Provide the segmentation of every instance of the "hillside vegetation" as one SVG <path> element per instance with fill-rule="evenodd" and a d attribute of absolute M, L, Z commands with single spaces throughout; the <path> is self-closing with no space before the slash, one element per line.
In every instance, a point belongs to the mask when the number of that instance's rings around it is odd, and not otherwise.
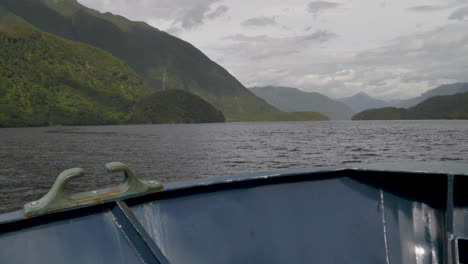
<path fill-rule="evenodd" d="M 175 89 L 189 91 L 205 99 L 223 112 L 227 120 L 234 121 L 261 121 L 266 116 L 276 119 L 280 119 L 291 116 L 284 114 L 250 92 L 237 80 L 223 68 L 211 60 L 189 43 L 151 27 L 145 23 L 129 21 L 125 18 L 107 13 L 101 13 L 83 6 L 75 0 L 0 0 L 0 6 L 11 14 L 44 31 L 58 35 L 64 38 L 89 44 L 98 47 L 127 62 L 143 79 L 150 87 L 156 90 Z M 3 23 L 14 23 L 14 21 L 8 21 Z"/>
<path fill-rule="evenodd" d="M 126 63 L 99 49 L 86 44 L 66 40 L 49 33 L 45 33 L 28 26 L 0 26 L 0 127 L 24 126 L 125 124 L 132 118 L 132 123 L 140 122 L 146 123 L 157 119 L 161 123 L 200 122 L 224 122 L 222 114 L 202 99 L 185 91 L 179 91 L 172 93 L 154 93 Z M 160 111 L 144 113 L 132 111 L 153 104 L 157 106 L 165 106 L 167 110 L 159 109 Z M 133 120 L 134 113 L 138 113 L 138 120 Z"/>
<path fill-rule="evenodd" d="M 372 109 L 364 111 L 353 116 L 353 120 L 391 120 L 404 119 L 408 120 L 419 119 L 468 119 L 468 92 L 445 96 L 437 96 L 430 98 L 415 106 L 408 109 L 389 107 L 388 108 Z"/>
<path fill-rule="evenodd" d="M 42 32 L 29 27 L 19 26 L 0 26 L 0 126 L 50 125 L 95 124 L 109 124 L 122 123 L 128 118 L 128 114 L 132 107 L 141 97 L 150 93 L 150 89 L 144 85 L 138 76 L 127 64 L 103 51 L 91 46 L 62 39 L 51 34 Z"/>
<path fill-rule="evenodd" d="M 218 110 L 201 98 L 197 96 L 181 90 L 168 90 L 155 93 L 142 99 L 133 111 L 130 122 L 138 124 L 180 123 L 201 123 L 224 122 L 225 119 L 221 111 Z"/>

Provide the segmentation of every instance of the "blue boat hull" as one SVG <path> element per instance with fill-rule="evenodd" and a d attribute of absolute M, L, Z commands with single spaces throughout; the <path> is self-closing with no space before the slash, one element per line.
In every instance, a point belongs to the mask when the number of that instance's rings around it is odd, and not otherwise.
<path fill-rule="evenodd" d="M 426 263 L 463 263 L 466 259 L 465 247 L 468 236 L 468 198 L 465 194 L 468 186 L 468 166 L 459 164 L 401 164 L 397 165 L 374 165 L 355 167 L 325 168 L 275 173 L 262 173 L 214 178 L 166 185 L 164 191 L 154 194 L 136 195 L 25 219 L 20 212 L 0 216 L 0 263 L 175 263 L 179 264 L 192 263 L 387 263 L 421 264 Z"/>

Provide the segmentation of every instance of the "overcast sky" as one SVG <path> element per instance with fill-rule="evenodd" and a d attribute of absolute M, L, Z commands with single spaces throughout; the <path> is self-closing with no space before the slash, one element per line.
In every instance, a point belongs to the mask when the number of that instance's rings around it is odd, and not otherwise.
<path fill-rule="evenodd" d="M 294 87 L 307 91 L 315 91 L 334 97 L 348 96 L 363 91 L 371 95 L 388 99 L 412 97 L 438 85 L 468 80 L 468 0 L 340 0 L 332 1 L 280 0 L 79 0 L 82 4 L 100 11 L 122 15 L 133 20 L 144 21 L 157 28 L 168 32 L 190 42 L 226 69 L 248 87 L 273 84 Z"/>

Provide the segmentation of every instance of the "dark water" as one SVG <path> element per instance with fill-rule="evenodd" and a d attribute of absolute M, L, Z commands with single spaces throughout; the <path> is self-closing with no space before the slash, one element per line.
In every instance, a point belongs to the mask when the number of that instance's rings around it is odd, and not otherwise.
<path fill-rule="evenodd" d="M 102 126 L 82 127 L 57 127 L 0 129 L 0 212 L 18 209 L 26 202 L 36 200 L 47 192 L 57 176 L 62 170 L 73 167 L 82 167 L 88 172 L 86 176 L 70 184 L 73 190 L 90 190 L 118 182 L 121 176 L 110 175 L 104 171 L 104 164 L 110 161 L 121 161 L 127 163 L 139 177 L 146 179 L 155 179 L 164 182 L 254 171 L 337 165 L 350 163 L 406 160 L 429 161 L 452 161 L 468 163 L 468 121 L 338 121 L 334 122 L 241 123 L 180 125 Z"/>

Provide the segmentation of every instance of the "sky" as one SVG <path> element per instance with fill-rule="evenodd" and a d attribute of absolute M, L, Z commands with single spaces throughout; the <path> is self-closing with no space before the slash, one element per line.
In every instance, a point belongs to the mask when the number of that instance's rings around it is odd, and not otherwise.
<path fill-rule="evenodd" d="M 468 0 L 345 0 L 323 1 L 296 0 L 77 0 L 82 4 L 97 10 L 122 15 L 132 20 L 145 22 L 191 43 L 213 60 L 225 68 L 247 87 L 270 85 L 278 85 L 298 88 L 305 91 L 318 92 L 335 98 L 349 96 L 361 92 L 383 99 L 404 99 L 416 96 L 441 84 L 468 81 Z"/>

